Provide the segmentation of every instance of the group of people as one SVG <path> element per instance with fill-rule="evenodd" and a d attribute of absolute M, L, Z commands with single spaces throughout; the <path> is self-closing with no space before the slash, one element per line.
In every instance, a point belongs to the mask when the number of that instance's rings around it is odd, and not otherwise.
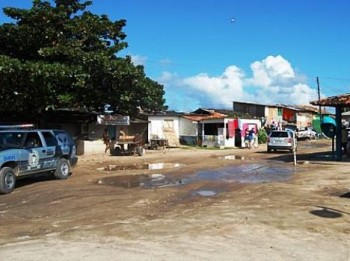
<path fill-rule="evenodd" d="M 250 130 L 247 128 L 246 127 L 244 138 L 245 146 L 249 148 L 257 148 L 258 146 L 257 134 L 256 133 L 254 128 L 251 128 Z"/>

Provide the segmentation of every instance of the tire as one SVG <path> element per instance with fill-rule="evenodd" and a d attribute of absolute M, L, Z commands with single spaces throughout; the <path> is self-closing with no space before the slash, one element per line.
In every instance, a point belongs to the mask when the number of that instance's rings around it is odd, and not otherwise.
<path fill-rule="evenodd" d="M 145 149 L 141 146 L 139 147 L 137 147 L 137 153 L 139 156 L 143 156 L 145 153 Z"/>
<path fill-rule="evenodd" d="M 68 160 L 64 158 L 61 158 L 58 162 L 57 168 L 56 169 L 54 173 L 54 176 L 58 179 L 67 179 L 69 176 L 71 172 L 71 170 L 70 165 Z"/>
<path fill-rule="evenodd" d="M 6 194 L 10 193 L 14 190 L 16 182 L 16 177 L 13 169 L 9 167 L 5 167 L 1 169 L 0 174 L 0 194 Z"/>
<path fill-rule="evenodd" d="M 268 147 L 267 150 L 268 153 L 271 153 L 271 148 Z"/>
<path fill-rule="evenodd" d="M 115 147 L 113 151 L 113 153 L 111 153 L 113 157 L 114 156 L 121 156 L 122 152 L 121 154 L 121 148 L 119 147 Z"/>

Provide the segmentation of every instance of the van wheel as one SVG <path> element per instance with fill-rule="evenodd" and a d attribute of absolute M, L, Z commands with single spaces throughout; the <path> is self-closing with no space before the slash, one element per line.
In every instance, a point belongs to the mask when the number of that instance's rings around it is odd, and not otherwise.
<path fill-rule="evenodd" d="M 10 193 L 14 190 L 16 181 L 16 177 L 13 169 L 9 167 L 5 167 L 1 169 L 0 174 L 0 194 L 6 194 Z"/>
<path fill-rule="evenodd" d="M 56 169 L 54 173 L 54 176 L 58 179 L 67 179 L 71 171 L 69 161 L 67 159 L 63 158 L 61 158 L 58 162 L 57 168 Z"/>

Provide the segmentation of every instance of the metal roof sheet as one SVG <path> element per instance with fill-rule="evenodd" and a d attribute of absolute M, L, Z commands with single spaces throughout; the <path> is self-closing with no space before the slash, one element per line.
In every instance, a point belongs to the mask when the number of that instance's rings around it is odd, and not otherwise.
<path fill-rule="evenodd" d="M 331 107 L 344 106 L 350 106 L 350 93 L 346 93 L 346 94 L 339 95 L 337 96 L 333 96 L 322 99 L 310 102 L 311 104 L 316 105 L 327 106 Z"/>

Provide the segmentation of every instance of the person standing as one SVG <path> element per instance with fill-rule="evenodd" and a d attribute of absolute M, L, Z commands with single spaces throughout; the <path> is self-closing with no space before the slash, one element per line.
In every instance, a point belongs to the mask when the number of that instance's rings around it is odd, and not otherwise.
<path fill-rule="evenodd" d="M 343 155 L 347 155 L 347 150 L 348 136 L 348 132 L 345 126 L 342 126 L 342 139 L 341 137 L 343 150 Z"/>
<path fill-rule="evenodd" d="M 125 129 L 122 127 L 119 132 L 119 139 L 124 139 L 126 136 Z"/>
<path fill-rule="evenodd" d="M 253 128 L 253 134 L 252 145 L 255 147 L 253 148 L 258 148 L 258 131 Z"/>
<path fill-rule="evenodd" d="M 105 154 L 110 148 L 110 139 L 109 134 L 107 129 L 104 129 L 103 136 L 102 138 L 105 145 Z"/>
<path fill-rule="evenodd" d="M 249 130 L 250 129 L 246 128 L 244 134 L 244 139 L 245 147 L 249 147 L 250 143 L 249 136 Z"/>
<path fill-rule="evenodd" d="M 249 139 L 249 148 L 252 148 L 254 146 L 255 140 L 255 131 L 253 127 L 249 132 L 248 137 L 249 135 L 248 141 Z"/>

